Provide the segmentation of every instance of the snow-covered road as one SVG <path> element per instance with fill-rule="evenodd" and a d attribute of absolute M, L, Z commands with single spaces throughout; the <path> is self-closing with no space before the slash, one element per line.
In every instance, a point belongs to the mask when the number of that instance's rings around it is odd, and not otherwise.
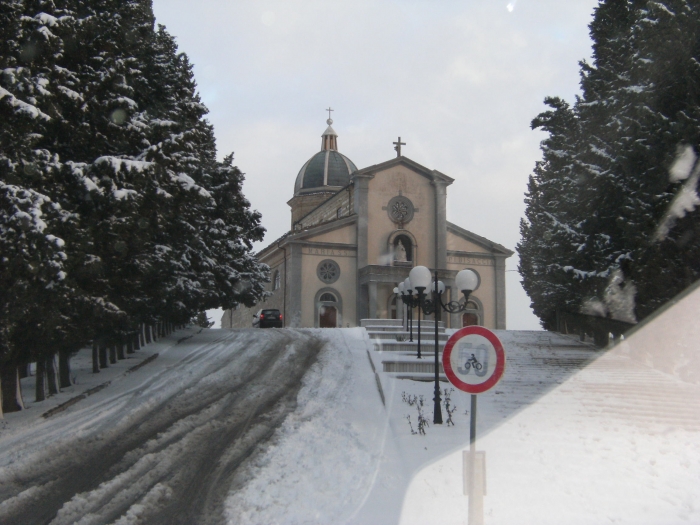
<path fill-rule="evenodd" d="M 407 415 L 416 424 L 417 410 L 403 402 L 404 394 L 425 397 L 425 415 L 432 420 L 432 383 L 402 379 L 396 374 L 382 371 L 382 359 L 394 359 L 394 352 L 377 352 L 363 328 L 290 330 L 185 330 L 151 345 L 99 374 L 92 374 L 88 358 L 75 357 L 79 385 L 19 413 L 10 414 L 0 424 L 0 523 L 157 524 L 313 525 L 466 524 L 468 499 L 462 494 L 462 451 L 469 446 L 469 395 L 451 392 L 455 426 L 429 425 L 425 436 L 412 434 Z M 700 386 L 678 379 L 688 366 L 671 375 L 632 357 L 635 338 L 649 339 L 642 331 L 617 348 L 603 352 L 567 336 L 543 332 L 498 332 L 509 356 L 503 382 L 479 397 L 477 447 L 487 453 L 487 495 L 484 503 L 487 523 L 621 523 L 636 524 L 698 523 L 700 490 Z M 40 414 L 75 395 L 108 379 L 110 386 L 46 420 Z M 130 375 L 124 371 L 158 352 L 159 357 Z M 382 400 L 371 360 L 383 389 Z"/>
<path fill-rule="evenodd" d="M 141 522 L 169 524 L 222 523 L 225 498 L 243 479 L 235 480 L 239 466 L 254 455 L 295 407 L 304 374 L 313 366 L 324 343 L 311 332 L 287 330 L 206 331 L 160 355 L 156 374 L 147 366 L 132 375 L 127 388 L 107 388 L 58 416 L 39 422 L 2 440 L 0 459 L 0 523 L 92 524 Z"/>

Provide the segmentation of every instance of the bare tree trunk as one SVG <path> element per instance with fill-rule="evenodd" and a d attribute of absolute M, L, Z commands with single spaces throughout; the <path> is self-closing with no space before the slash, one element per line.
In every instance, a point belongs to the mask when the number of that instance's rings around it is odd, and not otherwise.
<path fill-rule="evenodd" d="M 59 351 L 59 384 L 60 388 L 67 388 L 71 386 L 72 382 L 70 374 L 70 352 L 66 349 Z"/>
<path fill-rule="evenodd" d="M 5 413 L 16 412 L 24 409 L 24 406 L 21 391 L 21 386 L 19 374 L 19 367 L 13 364 L 0 365 L 0 378 L 2 401 L 2 411 Z"/>
<path fill-rule="evenodd" d="M 139 334 L 136 334 L 134 338 L 134 351 L 140 350 L 141 345 L 140 336 Z"/>
<path fill-rule="evenodd" d="M 106 368 L 108 367 L 107 348 L 106 344 L 103 342 L 99 342 L 99 361 L 100 367 L 101 369 Z"/>
<path fill-rule="evenodd" d="M 126 358 L 126 356 L 124 352 L 124 346 L 123 341 L 120 337 L 120 340 L 116 343 L 115 343 L 117 351 L 117 358 L 121 360 L 127 359 Z"/>
<path fill-rule="evenodd" d="M 126 353 L 129 354 L 133 354 L 134 352 L 134 338 L 131 336 L 127 336 L 126 343 Z"/>
<path fill-rule="evenodd" d="M 46 372 L 48 387 L 48 392 L 49 396 L 58 394 L 59 393 L 57 377 L 56 370 L 55 355 L 51 354 L 46 360 Z"/>
<path fill-rule="evenodd" d="M 36 362 L 36 373 L 35 377 L 36 381 L 35 390 L 35 401 L 38 402 L 45 400 L 46 398 L 45 382 L 46 376 L 45 365 L 46 361 L 42 358 L 38 358 Z"/>
<path fill-rule="evenodd" d="M 146 325 L 144 326 L 145 338 L 146 344 L 150 344 L 152 342 L 151 331 L 151 327 L 150 325 Z"/>
<path fill-rule="evenodd" d="M 110 364 L 116 364 L 117 362 L 116 345 L 112 340 L 109 344 L 109 360 Z"/>
<path fill-rule="evenodd" d="M 97 341 L 93 339 L 92 346 L 92 363 L 93 373 L 100 373 L 99 356 L 99 350 Z"/>

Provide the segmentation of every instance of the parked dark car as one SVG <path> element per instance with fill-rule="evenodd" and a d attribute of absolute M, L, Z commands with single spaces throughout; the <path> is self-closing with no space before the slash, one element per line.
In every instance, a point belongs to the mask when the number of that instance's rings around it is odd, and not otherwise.
<path fill-rule="evenodd" d="M 279 310 L 275 309 L 264 309 L 259 311 L 253 315 L 253 327 L 264 328 L 274 327 L 283 328 L 283 316 Z"/>

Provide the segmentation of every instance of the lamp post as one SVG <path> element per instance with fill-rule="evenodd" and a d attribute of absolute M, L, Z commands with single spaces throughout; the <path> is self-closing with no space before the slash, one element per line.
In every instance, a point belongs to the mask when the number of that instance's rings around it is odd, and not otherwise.
<path fill-rule="evenodd" d="M 408 316 L 407 323 L 409 324 L 410 338 L 410 342 L 413 342 L 413 320 L 412 311 L 416 306 L 416 300 L 413 294 L 413 290 L 409 278 L 406 278 L 397 288 L 399 293 L 401 294 L 402 301 L 408 310 Z M 420 344 L 419 342 L 418 358 L 421 358 L 420 353 Z M 419 325 L 419 331 L 420 329 L 420 323 Z"/>
<path fill-rule="evenodd" d="M 438 278 L 438 270 L 435 270 L 434 281 L 432 288 L 433 294 L 433 300 L 425 299 L 425 290 L 430 286 L 431 272 L 427 267 L 417 266 L 412 269 L 409 276 L 414 288 L 418 292 L 417 306 L 422 309 L 425 315 L 435 314 L 434 341 L 435 358 L 434 377 L 434 424 L 442 424 L 441 397 L 439 382 L 439 362 L 438 355 L 439 351 L 438 330 L 438 324 L 443 310 L 450 313 L 458 313 L 466 310 L 469 296 L 478 286 L 478 277 L 474 271 L 468 269 L 460 270 L 455 279 L 455 283 L 458 289 L 464 295 L 465 301 L 463 305 L 456 301 L 442 302 L 442 294 L 445 290 L 445 285 Z"/>

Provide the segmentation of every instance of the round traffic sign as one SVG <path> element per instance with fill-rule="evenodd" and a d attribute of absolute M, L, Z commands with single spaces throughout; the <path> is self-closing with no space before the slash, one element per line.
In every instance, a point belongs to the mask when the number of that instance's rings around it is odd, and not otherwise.
<path fill-rule="evenodd" d="M 447 342 L 442 357 L 444 371 L 451 384 L 461 390 L 473 394 L 482 393 L 490 389 L 498 383 L 504 374 L 506 358 L 503 345 L 495 334 L 486 328 L 479 326 L 469 326 L 461 329 L 452 335 Z"/>

